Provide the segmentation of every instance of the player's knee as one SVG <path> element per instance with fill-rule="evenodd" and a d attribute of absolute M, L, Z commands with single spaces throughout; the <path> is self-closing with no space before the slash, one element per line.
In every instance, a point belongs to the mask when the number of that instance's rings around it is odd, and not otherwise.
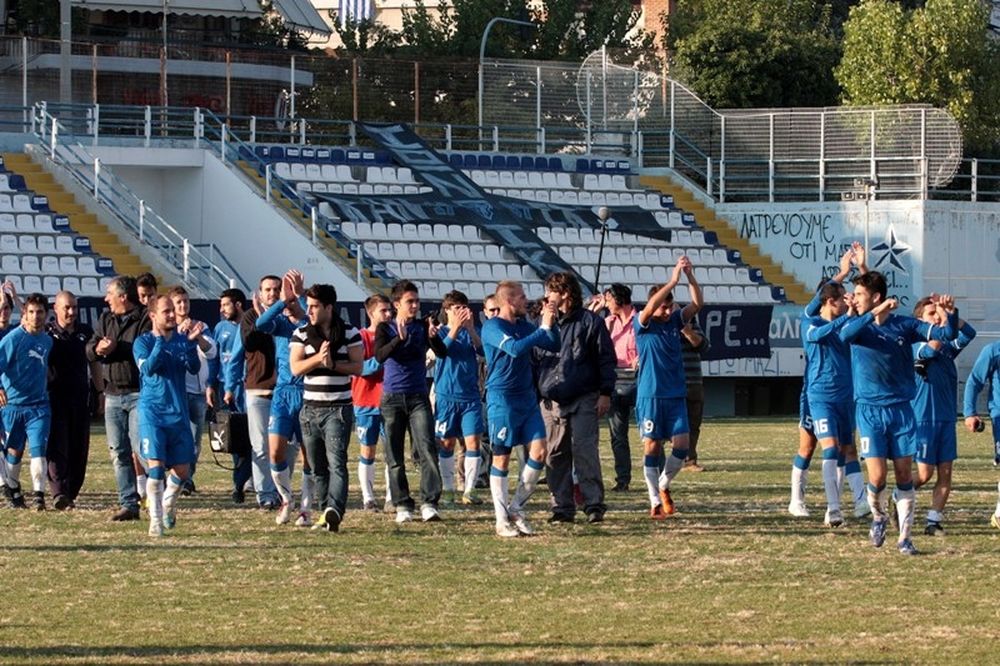
<path fill-rule="evenodd" d="M 156 466 L 151 465 L 148 471 L 148 478 L 158 481 L 165 481 L 166 475 L 165 468 L 162 466 L 157 464 Z"/>

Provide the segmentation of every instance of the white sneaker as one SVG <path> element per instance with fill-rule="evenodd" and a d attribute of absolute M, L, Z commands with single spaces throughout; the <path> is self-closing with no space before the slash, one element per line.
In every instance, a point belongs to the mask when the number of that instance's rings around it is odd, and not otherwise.
<path fill-rule="evenodd" d="M 161 521 L 151 521 L 148 532 L 149 536 L 154 537 L 160 537 L 164 536 L 164 529 Z"/>
<path fill-rule="evenodd" d="M 411 522 L 413 518 L 411 511 L 405 508 L 399 507 L 396 511 L 396 516 L 395 520 L 397 524 L 402 524 L 407 522 Z"/>
<path fill-rule="evenodd" d="M 856 501 L 854 507 L 854 516 L 857 518 L 863 518 L 871 513 L 871 509 L 866 497 Z"/>
<path fill-rule="evenodd" d="M 791 501 L 788 506 L 788 511 L 792 516 L 799 517 L 809 517 L 809 511 L 803 501 Z"/>
<path fill-rule="evenodd" d="M 505 521 L 496 523 L 496 535 L 503 538 L 517 538 L 521 533 L 518 528 L 509 522 Z"/>
<path fill-rule="evenodd" d="M 525 536 L 531 536 L 535 533 L 532 527 L 528 522 L 523 514 L 510 514 L 511 521 L 519 533 Z"/>
<path fill-rule="evenodd" d="M 430 504 L 425 504 L 421 506 L 421 518 L 423 522 L 437 522 L 441 520 L 441 517 L 436 507 Z"/>
<path fill-rule="evenodd" d="M 828 509 L 825 515 L 824 522 L 824 526 L 833 528 L 843 526 L 843 518 L 842 513 L 839 509 L 835 510 L 830 510 Z"/>
<path fill-rule="evenodd" d="M 282 503 L 282 504 L 277 513 L 275 519 L 276 524 L 281 525 L 287 524 L 290 520 L 291 508 L 289 503 Z"/>
<path fill-rule="evenodd" d="M 312 526 L 311 516 L 309 512 L 300 512 L 295 522 L 295 527 L 303 527 L 303 528 Z"/>

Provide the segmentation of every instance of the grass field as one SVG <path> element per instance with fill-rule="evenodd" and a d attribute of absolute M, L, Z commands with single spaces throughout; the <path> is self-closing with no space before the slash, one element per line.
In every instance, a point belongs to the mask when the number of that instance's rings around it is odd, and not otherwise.
<path fill-rule="evenodd" d="M 109 523 L 115 494 L 102 430 L 95 430 L 88 480 L 78 509 L 65 513 L 0 510 L 0 569 L 7 593 L 0 609 L 0 663 L 215 663 L 682 662 L 996 662 L 1000 635 L 1000 534 L 987 523 L 997 495 L 989 436 L 961 433 L 954 494 L 946 518 L 947 537 L 923 537 L 922 524 L 930 493 L 919 493 L 916 558 L 897 554 L 893 534 L 880 552 L 867 544 L 867 523 L 851 520 L 837 531 L 823 528 L 818 464 L 811 472 L 809 498 L 813 518 L 795 519 L 786 514 L 790 462 L 796 437 L 793 421 L 710 421 L 703 431 L 703 474 L 682 472 L 674 485 L 679 514 L 664 523 L 650 522 L 640 471 L 630 493 L 608 496 L 610 509 L 604 524 L 547 525 L 544 486 L 530 507 L 539 536 L 513 540 L 495 538 L 488 508 L 446 510 L 442 524 L 396 526 L 390 516 L 349 512 L 339 534 L 275 526 L 272 514 L 230 504 L 227 475 L 203 457 L 197 496 L 181 500 L 177 530 L 159 541 L 146 536 L 147 522 Z M 357 489 L 352 487 L 351 506 L 360 504 Z"/>

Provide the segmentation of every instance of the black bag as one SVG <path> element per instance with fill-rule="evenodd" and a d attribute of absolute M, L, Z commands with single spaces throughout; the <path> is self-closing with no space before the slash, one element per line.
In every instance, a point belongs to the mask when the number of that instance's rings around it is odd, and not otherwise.
<path fill-rule="evenodd" d="M 210 447 L 213 453 L 226 453 L 249 457 L 251 450 L 247 414 L 228 411 L 216 411 L 213 422 L 209 425 Z"/>

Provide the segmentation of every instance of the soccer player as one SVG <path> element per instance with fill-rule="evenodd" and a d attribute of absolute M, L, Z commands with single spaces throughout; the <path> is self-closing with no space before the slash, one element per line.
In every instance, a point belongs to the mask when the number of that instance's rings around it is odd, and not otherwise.
<path fill-rule="evenodd" d="M 356 328 L 343 321 L 337 313 L 337 294 L 333 285 L 315 284 L 305 292 L 308 325 L 295 329 L 289 345 L 289 364 L 295 376 L 304 377 L 304 403 L 300 413 L 303 442 L 315 479 L 317 503 L 322 515 L 318 525 L 334 532 L 338 531 L 345 514 L 348 491 L 347 450 L 354 421 L 351 400 L 351 375 L 361 372 L 364 352 L 360 334 Z"/>
<path fill-rule="evenodd" d="M 475 326 L 467 295 L 457 290 L 445 294 L 441 309 L 447 316 L 447 324 L 439 329 L 438 333 L 448 350 L 447 356 L 436 363 L 434 368 L 435 408 L 435 433 L 440 442 L 439 461 L 444 491 L 449 503 L 455 499 L 455 450 L 461 437 L 465 446 L 462 504 L 473 505 L 481 504 L 482 500 L 476 496 L 474 489 L 480 461 L 480 437 L 485 428 L 479 386 L 479 356 L 482 352 L 482 342 Z"/>
<path fill-rule="evenodd" d="M 290 366 L 289 347 L 292 335 L 305 321 L 303 275 L 292 269 L 282 278 L 280 298 L 264 311 L 256 321 L 255 327 L 260 332 L 271 335 L 274 341 L 277 377 L 270 405 L 270 415 L 268 426 L 270 473 L 281 503 L 274 521 L 280 525 L 290 522 L 293 497 L 291 480 L 302 437 L 299 417 L 303 399 L 303 378 L 294 374 Z M 295 524 L 301 527 L 311 525 L 310 506 L 304 506 Z M 311 474 L 303 476 L 303 483 L 311 486 L 312 479 Z M 302 497 L 311 498 L 311 490 Z"/>
<path fill-rule="evenodd" d="M 957 370 L 954 359 L 976 336 L 975 328 L 959 318 L 957 339 L 947 344 L 936 341 L 922 342 L 913 346 L 916 392 L 912 405 L 917 425 L 917 479 L 914 485 L 918 489 L 929 482 L 937 471 L 937 480 L 933 489 L 932 506 L 926 517 L 925 535 L 944 535 L 942 524 L 944 507 L 950 494 L 953 462 L 957 457 L 957 442 L 954 416 L 957 412 Z M 923 297 L 914 306 L 914 317 L 928 323 L 942 328 L 946 323 L 947 312 L 929 297 Z"/>
<path fill-rule="evenodd" d="M 695 278 L 692 263 L 683 255 L 674 267 L 671 278 L 666 284 L 650 289 L 649 300 L 634 322 L 639 360 L 637 380 L 636 417 L 644 449 L 644 475 L 651 505 L 650 518 L 661 521 L 676 511 L 669 487 L 688 457 L 689 429 L 685 397 L 686 393 L 680 337 L 682 328 L 697 314 L 703 304 L 701 290 Z M 691 303 L 672 313 L 673 291 L 683 275 L 687 278 Z M 660 461 L 664 455 L 663 444 L 670 440 L 672 449 L 660 473 Z"/>
<path fill-rule="evenodd" d="M 404 444 L 405 436 L 408 430 L 414 455 L 418 460 L 421 476 L 421 519 L 425 522 L 440 521 L 437 505 L 441 494 L 441 479 L 435 447 L 433 417 L 426 378 L 425 358 L 429 348 L 440 358 L 447 356 L 447 350 L 428 319 L 419 319 L 420 300 L 417 288 L 410 280 L 400 280 L 393 288 L 390 296 L 396 311 L 395 320 L 381 324 L 376 328 L 375 357 L 384 367 L 383 393 L 380 404 L 386 434 L 384 450 L 389 472 L 390 495 L 396 510 L 396 522 L 400 524 L 411 521 L 414 502 L 411 497 L 405 471 Z"/>
<path fill-rule="evenodd" d="M 383 381 L 382 365 L 374 357 L 375 334 L 379 325 L 392 321 L 392 308 L 389 299 L 380 294 L 374 294 L 365 301 L 364 305 L 370 324 L 359 332 L 363 348 L 363 362 L 361 372 L 353 378 L 351 387 L 355 426 L 359 442 L 358 476 L 362 494 L 363 510 L 374 512 L 378 509 L 374 494 L 375 461 L 379 439 L 384 435 L 382 418 L 379 410 Z"/>
<path fill-rule="evenodd" d="M 25 504 L 20 485 L 20 470 L 26 443 L 31 454 L 30 470 L 34 494 L 33 505 L 37 510 L 45 510 L 44 492 L 47 470 L 46 449 L 51 423 L 51 414 L 47 389 L 48 361 L 53 342 L 44 330 L 47 308 L 46 298 L 40 294 L 32 294 L 24 300 L 20 324 L 0 340 L 0 369 L 2 384 L 0 399 L 3 426 L 6 433 L 5 452 L 7 467 L 5 485 L 5 493 L 11 508 L 24 508 Z"/>
<path fill-rule="evenodd" d="M 557 353 L 560 348 L 560 339 L 556 322 L 557 312 L 554 303 L 544 305 L 541 312 L 541 324 L 538 328 L 525 320 L 528 302 L 521 284 L 513 281 L 501 281 L 495 293 L 500 310 L 499 315 L 483 323 L 482 336 L 487 365 L 487 410 L 493 454 L 493 461 L 490 471 L 490 485 L 496 520 L 496 534 L 501 537 L 514 537 L 533 534 L 533 530 L 525 517 L 525 506 L 537 485 L 546 457 L 546 432 L 534 386 L 532 352 L 536 347 Z M 522 469 L 513 500 L 508 504 L 508 470 L 512 447 L 529 446 L 528 460 Z"/>
<path fill-rule="evenodd" d="M 220 319 L 213 332 L 213 336 L 218 346 L 218 362 L 214 368 L 217 376 L 212 379 L 213 386 L 217 383 L 222 393 L 222 406 L 238 413 L 244 413 L 246 409 L 243 384 L 244 378 L 244 359 L 240 343 L 240 332 L 239 323 L 243 316 L 246 297 L 243 291 L 236 289 L 229 289 L 222 292 L 220 299 Z M 232 454 L 233 470 L 232 474 L 233 486 L 232 499 L 235 504 L 242 504 L 245 500 L 245 485 L 252 478 L 251 457 Z"/>
<path fill-rule="evenodd" d="M 963 406 L 964 422 L 969 432 L 982 432 L 986 426 L 977 414 L 976 404 L 979 393 L 985 388 L 989 386 L 988 407 L 991 419 L 995 455 L 994 464 L 1000 461 L 1000 340 L 985 346 L 980 353 L 965 384 Z M 998 499 L 995 511 L 990 519 L 991 526 L 1000 530 L 1000 483 L 998 483 Z"/>
<path fill-rule="evenodd" d="M 869 272 L 854 279 L 853 297 L 848 303 L 850 320 L 839 329 L 840 340 L 852 345 L 852 371 L 861 454 L 865 460 L 868 476 L 868 501 L 874 518 L 869 534 L 872 546 L 881 547 L 885 541 L 888 521 L 886 498 L 887 459 L 892 459 L 894 468 L 899 528 L 898 551 L 906 556 L 918 553 L 911 539 L 911 531 L 915 502 L 911 466 L 916 447 L 914 415 L 911 402 L 915 395 L 912 349 L 910 345 L 916 342 L 934 340 L 949 342 L 957 336 L 957 319 L 950 296 L 934 297 L 934 303 L 941 306 L 948 314 L 945 327 L 940 327 L 909 317 L 893 314 L 899 301 L 888 297 L 885 276 L 878 272 Z"/>
<path fill-rule="evenodd" d="M 133 349 L 135 361 L 142 378 L 138 406 L 141 455 L 148 461 L 147 495 L 150 520 L 149 536 L 159 537 L 176 526 L 176 498 L 188 474 L 195 450 L 187 407 L 186 373 L 198 373 L 201 363 L 198 354 L 198 339 L 206 327 L 200 322 L 193 323 L 186 335 L 178 333 L 173 302 L 168 295 L 152 296 L 149 301 L 152 330 L 141 335 L 135 341 Z"/>
<path fill-rule="evenodd" d="M 15 293 L 13 285 L 9 282 L 4 282 L 0 290 L 0 340 L 11 331 L 10 321 L 15 302 Z M 0 486 L 6 494 L 6 482 L 7 472 L 5 455 L 0 451 Z M 4 440 L 4 434 L 2 426 L 2 417 L 0 417 L 0 445 Z"/>

